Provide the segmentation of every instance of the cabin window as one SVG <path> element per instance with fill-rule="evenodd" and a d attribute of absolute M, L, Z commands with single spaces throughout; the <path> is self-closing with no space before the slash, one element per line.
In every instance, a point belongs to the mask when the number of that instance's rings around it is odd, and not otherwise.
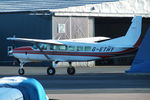
<path fill-rule="evenodd" d="M 53 48 L 53 50 L 59 50 L 59 46 L 58 45 L 54 45 Z"/>
<path fill-rule="evenodd" d="M 76 51 L 75 46 L 68 46 L 68 50 L 71 51 L 75 51 L 75 49 Z"/>
<path fill-rule="evenodd" d="M 84 47 L 83 49 L 83 46 L 77 46 L 77 51 L 83 51 Z"/>
<path fill-rule="evenodd" d="M 47 44 L 47 50 L 53 50 L 53 45 L 49 44 Z"/>
<path fill-rule="evenodd" d="M 53 48 L 55 50 L 66 50 L 66 46 L 62 45 L 54 45 Z"/>
<path fill-rule="evenodd" d="M 66 46 L 62 45 L 60 47 L 59 45 L 59 50 L 66 50 Z"/>
<path fill-rule="evenodd" d="M 85 46 L 85 51 L 91 51 L 91 47 L 89 46 Z"/>

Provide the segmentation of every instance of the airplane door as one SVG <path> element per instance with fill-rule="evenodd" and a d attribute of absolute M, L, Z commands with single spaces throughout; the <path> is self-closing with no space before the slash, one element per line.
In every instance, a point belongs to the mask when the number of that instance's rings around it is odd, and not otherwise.
<path fill-rule="evenodd" d="M 9 46 L 7 47 L 8 55 L 9 56 L 13 56 L 12 52 L 13 48 L 13 46 Z"/>

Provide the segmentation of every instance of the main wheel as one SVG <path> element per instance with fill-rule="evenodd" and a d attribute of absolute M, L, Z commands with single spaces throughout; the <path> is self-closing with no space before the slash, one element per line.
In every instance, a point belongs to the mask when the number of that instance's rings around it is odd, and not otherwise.
<path fill-rule="evenodd" d="M 68 67 L 67 72 L 69 75 L 74 75 L 75 73 L 75 68 L 73 67 Z"/>
<path fill-rule="evenodd" d="M 22 67 L 21 69 L 18 70 L 19 75 L 24 75 L 25 71 Z"/>
<path fill-rule="evenodd" d="M 51 67 L 50 66 L 47 70 L 47 74 L 50 75 L 54 75 L 55 73 L 55 68 Z"/>

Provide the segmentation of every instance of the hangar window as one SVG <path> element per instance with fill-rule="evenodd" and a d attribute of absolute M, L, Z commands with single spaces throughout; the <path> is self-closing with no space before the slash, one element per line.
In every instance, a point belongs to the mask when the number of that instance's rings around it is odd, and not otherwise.
<path fill-rule="evenodd" d="M 66 33 L 65 26 L 65 24 L 58 24 L 58 33 Z"/>

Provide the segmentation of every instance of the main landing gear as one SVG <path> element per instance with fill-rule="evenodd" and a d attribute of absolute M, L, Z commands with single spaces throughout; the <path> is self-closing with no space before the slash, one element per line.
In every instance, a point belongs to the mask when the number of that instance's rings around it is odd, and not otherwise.
<path fill-rule="evenodd" d="M 52 67 L 48 67 L 47 71 L 47 75 L 54 75 L 56 71 L 55 70 L 56 65 L 57 67 L 58 62 L 55 62 L 54 66 Z M 71 62 L 69 62 L 69 68 L 68 66 L 67 71 L 68 75 L 74 75 L 76 71 L 74 67 L 73 67 Z"/>
<path fill-rule="evenodd" d="M 76 71 L 74 67 L 73 67 L 71 62 L 69 62 L 69 66 L 70 65 L 67 69 L 68 76 L 69 75 L 74 75 Z"/>
<path fill-rule="evenodd" d="M 59 62 L 55 62 L 55 65 L 52 67 L 48 67 L 47 70 L 47 75 L 55 75 L 56 71 L 55 68 L 58 63 Z M 68 66 L 67 71 L 68 75 L 74 75 L 76 71 L 74 67 L 73 67 L 71 62 L 69 62 L 69 68 Z M 26 62 L 20 62 L 20 67 L 18 71 L 19 76 L 20 75 L 24 75 L 25 73 L 25 69 L 24 71 L 23 67 L 25 63 Z"/>

